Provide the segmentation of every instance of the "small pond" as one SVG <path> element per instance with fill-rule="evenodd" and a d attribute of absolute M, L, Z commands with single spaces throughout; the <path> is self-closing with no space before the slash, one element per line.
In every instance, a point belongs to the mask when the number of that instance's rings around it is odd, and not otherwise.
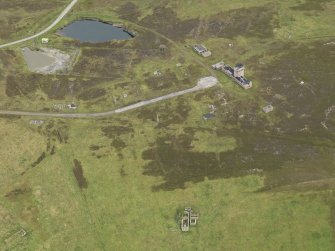
<path fill-rule="evenodd" d="M 132 34 L 126 31 L 122 28 L 116 27 L 111 24 L 109 24 L 96 20 L 80 20 L 71 23 L 58 31 L 58 34 L 78 40 L 82 42 L 100 43 L 105 42 L 112 40 L 126 40 L 134 37 Z"/>

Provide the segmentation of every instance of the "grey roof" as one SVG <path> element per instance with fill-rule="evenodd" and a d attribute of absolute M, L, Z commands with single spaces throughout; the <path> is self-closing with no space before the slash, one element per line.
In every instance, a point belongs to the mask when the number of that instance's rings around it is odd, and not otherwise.
<path fill-rule="evenodd" d="M 203 52 L 208 50 L 202 45 L 197 44 L 199 45 L 194 45 L 194 49 L 200 52 Z"/>

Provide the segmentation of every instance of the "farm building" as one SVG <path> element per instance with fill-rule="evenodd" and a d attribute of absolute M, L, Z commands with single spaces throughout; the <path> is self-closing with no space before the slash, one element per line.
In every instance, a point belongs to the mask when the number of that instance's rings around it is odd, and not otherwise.
<path fill-rule="evenodd" d="M 199 219 L 199 214 L 193 212 L 192 208 L 188 207 L 189 208 L 185 208 L 181 221 L 181 230 L 184 232 L 186 232 L 190 230 L 190 226 L 195 226 L 197 223 L 198 217 Z"/>
<path fill-rule="evenodd" d="M 243 88 L 246 89 L 248 89 L 252 87 L 252 81 L 249 80 L 244 77 L 245 68 L 243 64 L 239 63 L 233 68 L 230 65 L 226 64 L 222 61 L 211 66 L 215 70 L 221 71 L 231 78 L 232 79 L 239 85 Z"/>
<path fill-rule="evenodd" d="M 207 57 L 211 56 L 211 53 L 205 46 L 197 44 L 198 45 L 194 45 L 193 47 L 194 51 L 198 53 L 198 54 L 204 56 L 202 57 Z"/>
<path fill-rule="evenodd" d="M 239 63 L 234 67 L 234 77 L 244 77 L 244 71 L 245 69 L 243 64 Z"/>

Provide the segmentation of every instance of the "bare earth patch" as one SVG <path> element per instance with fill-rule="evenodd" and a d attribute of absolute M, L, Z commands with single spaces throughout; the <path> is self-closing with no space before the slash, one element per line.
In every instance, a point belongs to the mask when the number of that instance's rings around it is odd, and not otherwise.
<path fill-rule="evenodd" d="M 54 73 L 61 70 L 65 70 L 70 60 L 70 55 L 64 53 L 58 50 L 54 49 L 46 48 L 42 48 L 37 51 L 30 50 L 29 48 L 23 48 L 22 51 L 25 60 L 30 70 L 37 73 L 48 74 Z"/>

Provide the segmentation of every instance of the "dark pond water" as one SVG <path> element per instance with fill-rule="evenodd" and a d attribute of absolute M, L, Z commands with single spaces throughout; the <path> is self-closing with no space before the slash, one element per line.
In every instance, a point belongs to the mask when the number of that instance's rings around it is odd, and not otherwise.
<path fill-rule="evenodd" d="M 110 24 L 104 23 L 100 21 L 94 20 L 79 20 L 81 21 L 76 21 L 63 28 L 59 30 L 58 34 L 78 40 L 81 42 L 86 42 L 97 43 L 106 42 L 112 40 L 126 40 L 134 37 L 129 33 L 121 28 L 116 27 Z"/>

